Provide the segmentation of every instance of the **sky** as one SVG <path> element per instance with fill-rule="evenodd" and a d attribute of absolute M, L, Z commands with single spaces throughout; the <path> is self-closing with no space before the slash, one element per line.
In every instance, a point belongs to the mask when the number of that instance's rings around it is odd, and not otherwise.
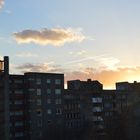
<path fill-rule="evenodd" d="M 140 0 L 58 0 L 30 0 L 26 1 L 12 0 L 0 0 L 0 59 L 4 56 L 9 56 L 10 60 L 10 74 L 22 74 L 29 71 L 38 72 L 42 72 L 65 73 L 65 80 L 72 80 L 76 79 L 85 80 L 87 79 L 98 80 L 103 84 L 105 89 L 115 88 L 115 82 L 126 81 L 132 82 L 135 81 L 140 81 L 140 27 Z"/>

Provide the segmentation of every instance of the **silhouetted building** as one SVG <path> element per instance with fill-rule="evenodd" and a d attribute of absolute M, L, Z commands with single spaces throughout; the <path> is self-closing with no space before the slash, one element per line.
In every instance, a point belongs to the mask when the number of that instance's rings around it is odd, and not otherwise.
<path fill-rule="evenodd" d="M 62 114 L 63 108 L 63 99 L 64 79 L 64 75 L 62 74 L 42 73 L 35 73 L 29 72 L 31 73 L 25 73 L 26 92 L 27 96 L 28 106 L 29 120 L 28 120 L 30 128 L 29 129 L 30 136 L 31 140 L 37 140 L 49 138 L 51 139 L 52 136 L 55 136 L 56 133 L 61 133 L 63 125 L 63 112 Z"/>
<path fill-rule="evenodd" d="M 103 88 L 103 86 L 99 81 L 95 80 L 91 81 L 93 80 L 89 79 L 86 81 L 75 80 L 69 81 L 67 83 L 68 89 L 79 90 L 96 90 L 97 92 L 97 90 L 101 91 Z"/>
<path fill-rule="evenodd" d="M 5 55 L 4 60 L 0 60 L 0 138 L 4 140 L 9 140 L 9 130 L 10 132 L 9 128 L 10 120 L 9 112 L 10 114 L 9 109 L 9 63 L 8 56 L 7 58 Z"/>
<path fill-rule="evenodd" d="M 128 111 L 132 112 L 137 104 L 139 104 L 140 98 L 140 83 L 136 82 L 133 83 L 123 82 L 116 83 L 116 90 L 103 90 L 103 85 L 98 81 L 89 79 L 85 81 L 76 80 L 68 81 L 68 89 L 64 89 L 64 74 L 52 73 L 48 73 L 28 72 L 21 75 L 15 75 L 9 74 L 9 61 L 8 57 L 4 57 L 4 60 L 0 60 L 0 138 L 3 140 L 46 140 L 64 140 L 79 139 L 84 140 L 93 139 L 97 140 L 104 139 L 114 140 L 119 138 L 121 131 L 121 122 L 122 113 L 124 117 Z"/>
<path fill-rule="evenodd" d="M 133 82 L 135 83 L 123 82 L 117 82 L 116 85 L 116 90 L 120 90 L 131 91 L 129 90 L 133 91 L 140 90 L 140 83 L 136 81 Z"/>
<path fill-rule="evenodd" d="M 54 136 L 57 132 L 62 133 L 63 123 L 63 101 L 64 79 L 64 74 L 40 73 L 26 73 L 23 75 L 13 75 L 9 74 L 9 68 L 8 61 L 9 63 L 8 57 L 4 57 L 4 59 L 0 64 L 1 71 L 0 72 L 0 129 L 0 137 L 4 140 L 23 140 L 28 139 L 35 140 L 39 140 L 47 138 Z"/>

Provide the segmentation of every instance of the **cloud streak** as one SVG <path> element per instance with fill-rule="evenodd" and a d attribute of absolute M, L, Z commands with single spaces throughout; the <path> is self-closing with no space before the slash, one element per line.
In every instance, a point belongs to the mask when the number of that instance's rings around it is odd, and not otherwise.
<path fill-rule="evenodd" d="M 28 52 L 23 52 L 18 54 L 15 56 L 20 57 L 26 58 L 35 57 L 39 57 L 37 56 L 39 55 Z"/>
<path fill-rule="evenodd" d="M 16 69 L 20 70 L 22 73 L 27 72 L 64 72 L 62 68 L 58 65 L 52 65 L 53 62 L 49 62 L 51 63 L 47 63 L 35 64 L 27 63 L 16 67 Z"/>
<path fill-rule="evenodd" d="M 0 10 L 2 8 L 4 4 L 4 0 L 0 0 Z"/>
<path fill-rule="evenodd" d="M 44 28 L 46 29 L 38 30 L 34 30 L 28 29 L 30 30 L 25 30 L 18 32 L 14 33 L 14 36 L 16 40 L 19 44 L 26 43 L 33 43 L 41 45 L 46 45 L 61 46 L 65 44 L 65 43 L 72 42 L 79 42 L 83 41 L 86 38 L 82 33 L 80 29 L 65 28 L 67 29 L 61 28 L 56 28 L 50 29 Z"/>

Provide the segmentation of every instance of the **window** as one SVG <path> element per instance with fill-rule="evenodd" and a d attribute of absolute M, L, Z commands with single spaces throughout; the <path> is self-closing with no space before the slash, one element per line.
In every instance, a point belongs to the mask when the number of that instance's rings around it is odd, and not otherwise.
<path fill-rule="evenodd" d="M 56 115 L 58 115 L 62 114 L 61 108 L 57 108 L 56 111 Z"/>
<path fill-rule="evenodd" d="M 10 112 L 10 116 L 13 116 L 14 114 L 14 112 Z"/>
<path fill-rule="evenodd" d="M 61 94 L 61 89 L 55 89 L 55 94 Z"/>
<path fill-rule="evenodd" d="M 16 123 L 15 121 L 15 126 L 23 126 L 23 122 L 19 121 L 17 121 Z"/>
<path fill-rule="evenodd" d="M 23 80 L 15 80 L 14 82 L 18 84 L 22 84 L 23 82 Z"/>
<path fill-rule="evenodd" d="M 37 89 L 37 95 L 41 95 L 41 89 Z"/>
<path fill-rule="evenodd" d="M 51 94 L 51 89 L 47 89 L 47 94 Z"/>
<path fill-rule="evenodd" d="M 15 90 L 15 92 L 14 90 L 15 94 L 23 94 L 23 91 L 21 90 Z"/>
<path fill-rule="evenodd" d="M 93 121 L 103 121 L 103 118 L 100 116 L 94 116 L 93 119 Z"/>
<path fill-rule="evenodd" d="M 15 132 L 15 137 L 21 137 L 25 135 L 21 132 L 17 132 L 16 134 Z"/>
<path fill-rule="evenodd" d="M 55 84 L 60 85 L 61 83 L 61 79 L 55 79 Z"/>
<path fill-rule="evenodd" d="M 41 105 L 41 99 L 37 99 L 37 105 Z"/>
<path fill-rule="evenodd" d="M 51 83 L 51 79 L 47 79 L 46 81 L 48 85 L 49 84 Z"/>
<path fill-rule="evenodd" d="M 17 111 L 16 110 L 15 115 L 23 115 L 23 111 Z"/>
<path fill-rule="evenodd" d="M 102 112 L 102 107 L 93 107 L 93 112 Z"/>
<path fill-rule="evenodd" d="M 37 121 L 37 125 L 38 127 L 42 127 L 42 120 L 40 119 L 38 120 Z"/>
<path fill-rule="evenodd" d="M 93 103 L 102 103 L 102 98 L 100 97 L 93 97 L 92 100 Z"/>
<path fill-rule="evenodd" d="M 29 81 L 33 81 L 34 79 L 35 78 L 30 78 L 32 77 L 28 78 Z"/>
<path fill-rule="evenodd" d="M 36 90 L 32 88 L 31 88 L 27 89 L 30 91 L 28 92 L 32 92 Z"/>
<path fill-rule="evenodd" d="M 36 110 L 37 116 L 42 116 L 42 110 L 41 109 L 38 109 Z"/>
<path fill-rule="evenodd" d="M 50 104 L 51 103 L 51 99 L 47 99 L 47 104 Z"/>
<path fill-rule="evenodd" d="M 36 79 L 36 84 L 39 85 L 41 84 L 41 79 L 39 78 Z"/>
<path fill-rule="evenodd" d="M 48 114 L 52 114 L 52 110 L 50 109 L 48 109 L 47 112 Z"/>
<path fill-rule="evenodd" d="M 47 123 L 50 124 L 53 122 L 51 120 L 47 120 Z"/>
<path fill-rule="evenodd" d="M 42 136 L 42 132 L 40 130 L 38 137 L 41 138 Z"/>
<path fill-rule="evenodd" d="M 19 105 L 23 104 L 23 101 L 21 100 L 17 100 L 13 103 L 16 105 Z"/>
<path fill-rule="evenodd" d="M 60 99 L 56 99 L 55 102 L 57 104 L 61 104 L 61 99 L 59 98 Z"/>

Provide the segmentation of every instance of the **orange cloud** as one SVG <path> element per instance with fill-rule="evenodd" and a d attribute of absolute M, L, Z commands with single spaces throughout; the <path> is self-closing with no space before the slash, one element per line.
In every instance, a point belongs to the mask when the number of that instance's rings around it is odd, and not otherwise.
<path fill-rule="evenodd" d="M 66 81 L 69 80 L 77 79 L 84 80 L 91 78 L 89 79 L 91 79 L 100 81 L 104 86 L 104 88 L 115 88 L 115 83 L 121 81 L 136 81 L 134 80 L 140 81 L 140 67 L 132 68 L 127 67 L 125 68 L 118 68 L 118 69 L 114 71 L 115 70 L 103 70 L 98 72 L 96 71 L 92 68 L 87 68 L 83 71 L 76 71 L 69 73 L 67 73 L 65 77 L 66 77 Z"/>
<path fill-rule="evenodd" d="M 69 42 L 80 42 L 86 38 L 81 32 L 81 30 L 75 30 L 71 28 L 64 29 L 62 28 L 56 28 L 50 29 L 44 28 L 46 29 L 38 30 L 24 30 L 20 32 L 14 33 L 14 36 L 17 42 L 20 43 L 33 43 L 41 45 L 48 45 L 61 46 L 66 43 Z"/>

